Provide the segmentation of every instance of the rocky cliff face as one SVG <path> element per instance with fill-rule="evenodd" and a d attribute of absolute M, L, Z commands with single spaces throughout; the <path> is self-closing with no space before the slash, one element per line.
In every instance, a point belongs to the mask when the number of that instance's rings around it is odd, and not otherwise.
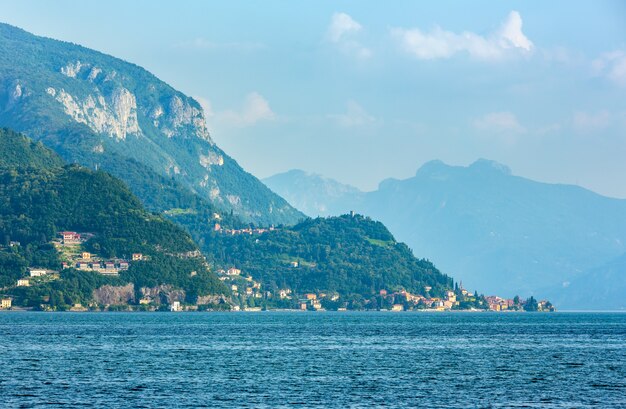
<path fill-rule="evenodd" d="M 93 298 L 96 303 L 104 305 L 123 305 L 135 302 L 134 289 L 134 285 L 130 283 L 124 286 L 115 286 L 105 285 L 93 291 Z"/>
<path fill-rule="evenodd" d="M 243 169 L 215 145 L 208 132 L 203 111 L 198 102 L 176 90 L 140 67 L 80 46 L 35 36 L 11 26 L 0 24 L 0 109 L 0 126 L 11 127 L 47 144 L 69 161 L 102 168 L 123 178 L 127 177 L 122 160 L 131 159 L 139 162 L 161 175 L 171 177 L 202 197 L 211 201 L 226 211 L 231 210 L 245 220 L 264 224 L 295 223 L 302 215 Z M 125 179 L 129 185 L 138 181 Z"/>
<path fill-rule="evenodd" d="M 47 88 L 46 92 L 63 106 L 64 112 L 77 122 L 84 123 L 96 133 L 104 134 L 117 139 L 125 139 L 127 135 L 144 136 L 138 118 L 138 114 L 146 118 L 153 127 L 168 137 L 177 137 L 187 133 L 212 143 L 205 121 L 204 113 L 195 101 L 176 95 L 167 98 L 163 103 L 159 101 L 148 101 L 145 106 L 138 107 L 136 96 L 122 85 L 123 81 L 114 69 L 110 71 L 87 62 L 75 61 L 60 67 L 60 73 L 77 81 L 85 81 L 93 85 L 91 92 L 82 97 L 70 94 L 64 89 Z M 154 92 L 157 87 L 150 83 L 148 90 Z"/>

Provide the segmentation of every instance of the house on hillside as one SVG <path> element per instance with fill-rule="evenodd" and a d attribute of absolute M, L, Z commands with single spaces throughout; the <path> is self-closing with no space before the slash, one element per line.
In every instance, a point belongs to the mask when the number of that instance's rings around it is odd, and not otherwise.
<path fill-rule="evenodd" d="M 29 279 L 18 279 L 17 282 L 17 286 L 23 287 L 27 287 L 30 286 L 30 282 Z"/>
<path fill-rule="evenodd" d="M 115 266 L 115 263 L 112 261 L 108 261 L 104 263 L 105 269 L 100 273 L 107 275 L 117 275 L 119 271 Z"/>
<path fill-rule="evenodd" d="M 41 268 L 29 268 L 29 273 L 30 277 L 39 277 L 44 276 L 49 273 L 51 273 L 51 271 Z"/>
<path fill-rule="evenodd" d="M 234 268 L 229 268 L 226 273 L 229 276 L 237 276 L 241 274 L 241 270 L 233 267 Z"/>
<path fill-rule="evenodd" d="M 62 239 L 62 244 L 66 245 L 70 245 L 79 244 L 81 240 L 81 235 L 76 232 L 67 231 L 59 233 Z"/>
<path fill-rule="evenodd" d="M 132 256 L 132 261 L 139 261 L 143 260 L 143 254 L 141 253 L 133 253 Z"/>

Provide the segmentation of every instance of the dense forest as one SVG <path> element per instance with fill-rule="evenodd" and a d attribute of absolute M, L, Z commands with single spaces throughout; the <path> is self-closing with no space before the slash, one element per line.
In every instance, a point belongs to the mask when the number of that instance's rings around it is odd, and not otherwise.
<path fill-rule="evenodd" d="M 199 257 L 186 257 L 187 253 L 199 250 L 187 232 L 162 217 L 144 210 L 140 202 L 121 181 L 104 172 L 95 172 L 76 165 L 64 165 L 55 154 L 20 135 L 7 130 L 0 130 L 2 152 L 0 164 L 0 288 L 14 284 L 16 279 L 24 276 L 29 266 L 61 270 L 59 255 L 50 242 L 63 230 L 91 233 L 92 237 L 83 244 L 84 249 L 105 258 L 117 258 L 128 259 L 132 253 L 143 253 L 149 261 L 131 264 L 129 269 L 113 280 L 91 272 L 65 273 L 60 281 L 52 282 L 35 289 L 15 289 L 17 299 L 30 303 L 50 297 L 51 291 L 64 293 L 63 301 L 86 302 L 85 294 L 101 285 L 122 282 L 133 282 L 137 287 L 169 284 L 197 295 L 225 293 L 226 289 L 213 273 L 208 273 L 204 260 Z"/>
<path fill-rule="evenodd" d="M 382 290 L 405 290 L 417 294 L 423 294 L 425 285 L 433 288 L 429 294 L 440 297 L 445 290 L 453 287 L 452 279 L 438 271 L 430 261 L 416 258 L 405 244 L 397 242 L 383 224 L 359 215 L 344 215 L 339 217 L 309 219 L 293 227 L 278 229 L 260 234 L 234 234 L 214 233 L 211 239 L 206 241 L 207 252 L 215 258 L 215 263 L 226 268 L 234 266 L 261 282 L 268 288 L 290 288 L 299 293 L 324 291 L 339 294 L 344 297 L 355 295 L 370 296 Z"/>
<path fill-rule="evenodd" d="M 435 297 L 453 287 L 452 279 L 441 273 L 429 260 L 417 259 L 405 244 L 397 242 L 383 224 L 359 215 L 308 219 L 292 227 L 279 226 L 275 229 L 241 231 L 243 224 L 234 215 L 221 213 L 211 205 L 198 202 L 198 198 L 164 194 L 165 200 L 180 206 L 167 212 L 168 217 L 185 227 L 195 223 L 203 226 L 192 230 L 193 237 L 160 214 L 147 211 L 136 196 L 118 179 L 103 171 L 93 171 L 78 165 L 64 165 L 61 159 L 43 146 L 9 130 L 0 130 L 0 138 L 3 155 L 0 164 L 0 287 L 10 288 L 17 305 L 34 306 L 45 303 L 62 309 L 74 303 L 88 303 L 94 290 L 104 285 L 117 286 L 132 282 L 136 290 L 167 285 L 185 291 L 185 301 L 193 304 L 198 296 L 229 293 L 228 289 L 209 268 L 210 263 L 214 270 L 236 267 L 274 293 L 278 288 L 290 288 L 295 294 L 329 292 L 346 299 L 376 295 L 382 290 L 393 291 L 405 290 L 415 294 L 426 294 L 425 287 L 432 287 L 428 295 Z M 88 233 L 89 238 L 81 245 L 82 249 L 103 258 L 128 260 L 133 252 L 145 255 L 144 261 L 132 263 L 116 277 L 108 277 L 89 271 L 63 270 L 57 249 L 51 244 L 61 230 Z M 35 287 L 14 287 L 16 280 L 27 275 L 27 268 L 33 266 L 60 271 L 60 280 L 41 282 Z M 200 256 L 194 239 L 200 244 L 208 260 Z M 139 166 L 128 168 L 128 172 L 141 171 Z M 159 207 L 159 198 L 154 198 L 154 206 Z M 216 224 L 221 224 L 221 230 L 213 231 Z"/>

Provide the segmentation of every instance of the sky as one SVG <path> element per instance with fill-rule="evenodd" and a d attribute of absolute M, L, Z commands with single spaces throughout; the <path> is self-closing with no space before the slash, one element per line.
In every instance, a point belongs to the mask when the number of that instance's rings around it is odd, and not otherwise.
<path fill-rule="evenodd" d="M 76 43 L 137 63 L 180 91 L 197 99 L 205 109 L 208 126 L 216 143 L 259 179 L 296 168 L 324 175 L 366 190 L 373 190 L 384 178 L 410 178 L 422 164 L 435 158 L 454 165 L 467 165 L 482 157 L 505 163 L 515 174 L 544 182 L 577 184 L 607 196 L 626 198 L 626 1 L 490 1 L 384 2 L 367 0 L 294 2 L 269 0 L 262 2 L 226 1 L 67 1 L 0 0 L 0 20 L 36 34 Z"/>

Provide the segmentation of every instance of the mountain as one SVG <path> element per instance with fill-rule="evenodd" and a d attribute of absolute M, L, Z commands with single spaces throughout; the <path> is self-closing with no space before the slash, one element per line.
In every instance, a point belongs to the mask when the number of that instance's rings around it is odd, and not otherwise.
<path fill-rule="evenodd" d="M 131 283 L 138 292 L 141 287 L 169 286 L 182 290 L 188 298 L 225 293 L 227 289 L 207 267 L 191 237 L 179 227 L 161 216 L 147 212 L 138 200 L 121 181 L 102 171 L 95 172 L 77 165 L 64 165 L 59 157 L 49 150 L 12 131 L 0 129 L 0 254 L 0 287 L 11 288 L 17 280 L 27 275 L 27 267 L 61 271 L 59 280 L 46 281 L 36 286 L 14 288 L 8 292 L 14 296 L 17 305 L 38 306 L 43 303 L 62 308 L 67 305 L 92 302 L 92 292 L 104 285 L 119 286 Z M 80 260 L 94 264 L 97 257 L 99 267 L 104 267 L 107 260 L 117 267 L 127 262 L 128 269 L 113 267 L 119 271 L 119 277 L 106 276 L 93 271 L 77 271 L 73 269 Z M 59 232 L 71 231 L 83 236 L 83 240 L 76 239 L 72 246 L 59 245 Z M 141 254 L 141 261 L 130 260 L 132 254 Z M 81 252 L 88 252 L 91 256 L 84 258 Z"/>
<path fill-rule="evenodd" d="M 205 124 L 205 116 L 198 102 L 174 89 L 141 67 L 78 45 L 36 36 L 6 24 L 0 24 L 0 106 L 0 125 L 17 130 L 53 149 L 68 162 L 102 169 L 124 180 L 133 191 L 150 209 L 162 212 L 178 208 L 179 196 L 186 202 L 194 195 L 227 213 L 231 211 L 244 221 L 260 224 L 293 224 L 302 218 L 302 214 L 244 170 L 212 141 Z"/>
<path fill-rule="evenodd" d="M 5 168 L 29 168 L 43 169 L 63 166 L 64 162 L 60 157 L 49 149 L 43 146 L 43 144 L 34 142 L 30 139 L 9 129 L 0 128 L 0 159 L 0 167 Z"/>
<path fill-rule="evenodd" d="M 327 206 L 329 214 L 340 214 L 352 209 L 382 221 L 401 240 L 405 242 L 418 254 L 426 254 L 442 268 L 472 288 L 481 288 L 487 292 L 511 296 L 515 294 L 540 294 L 544 288 L 563 288 L 563 284 L 584 276 L 583 272 L 604 264 L 626 252 L 626 200 L 607 198 L 577 186 L 541 183 L 512 175 L 507 167 L 496 162 L 485 160 L 479 160 L 468 167 L 450 166 L 436 160 L 422 166 L 414 177 L 404 180 L 389 179 L 382 182 L 376 191 L 355 195 L 352 201 L 345 196 L 338 205 Z M 274 189 L 283 196 L 298 195 L 299 191 L 315 190 L 316 180 L 311 180 L 311 188 L 302 179 L 299 184 L 284 188 L 274 185 Z M 585 296 L 584 285 L 580 285 L 580 308 L 588 308 L 594 304 Z M 336 202 L 318 192 L 317 202 L 331 204 Z M 600 285 L 611 286 L 610 281 Z"/>
<path fill-rule="evenodd" d="M 405 244 L 397 242 L 383 224 L 357 214 L 326 218 L 308 219 L 292 227 L 225 229 L 218 225 L 202 238 L 208 261 L 201 255 L 191 236 L 161 215 L 147 212 L 140 202 L 120 180 L 102 171 L 93 171 L 79 165 L 65 165 L 59 156 L 44 146 L 10 130 L 0 129 L 0 289 L 13 298 L 15 305 L 39 308 L 66 309 L 73 305 L 138 304 L 138 299 L 165 297 L 168 303 L 177 300 L 193 304 L 203 302 L 217 308 L 226 301 L 223 295 L 229 292 L 221 279 L 241 289 L 242 295 L 230 301 L 251 307 L 260 304 L 267 307 L 300 308 L 300 299 L 307 293 L 318 295 L 326 308 L 391 308 L 393 303 L 402 302 L 412 309 L 422 297 L 430 306 L 454 287 L 453 279 L 440 272 L 429 260 L 416 258 Z M 15 283 L 27 277 L 33 268 L 52 272 L 30 278 L 32 285 L 25 286 Z M 475 297 L 470 305 L 486 309 L 486 299 Z M 225 273 L 225 269 L 243 271 L 244 275 Z M 289 291 L 286 300 L 278 297 L 281 291 Z M 209 262 L 216 268 L 209 270 Z"/>
<path fill-rule="evenodd" d="M 384 290 L 391 292 L 405 290 L 415 294 L 424 294 L 426 286 L 432 287 L 429 295 L 441 297 L 445 291 L 453 288 L 453 279 L 443 274 L 430 262 L 424 259 L 417 259 L 405 244 L 397 242 L 383 224 L 357 214 L 336 217 L 309 219 L 292 227 L 267 231 L 259 234 L 217 234 L 211 242 L 212 248 L 210 252 L 216 257 L 215 262 L 225 268 L 234 267 L 249 274 L 266 288 L 289 288 L 298 294 L 309 293 L 336 293 L 343 298 L 363 297 L 368 298 Z"/>
<path fill-rule="evenodd" d="M 626 253 L 621 256 L 603 265 L 584 272 L 570 282 L 568 281 L 557 287 L 547 289 L 543 292 L 562 308 L 571 309 L 606 310 L 626 310 L 626 299 L 624 295 L 626 291 Z"/>
<path fill-rule="evenodd" d="M 310 217 L 336 215 L 345 212 L 360 199 L 363 193 L 356 188 L 322 176 L 318 174 L 308 173 L 302 170 L 295 169 L 287 172 L 278 174 L 262 180 L 268 187 L 282 196 L 292 205 Z M 336 209 L 343 209 L 339 212 L 332 212 Z"/>

